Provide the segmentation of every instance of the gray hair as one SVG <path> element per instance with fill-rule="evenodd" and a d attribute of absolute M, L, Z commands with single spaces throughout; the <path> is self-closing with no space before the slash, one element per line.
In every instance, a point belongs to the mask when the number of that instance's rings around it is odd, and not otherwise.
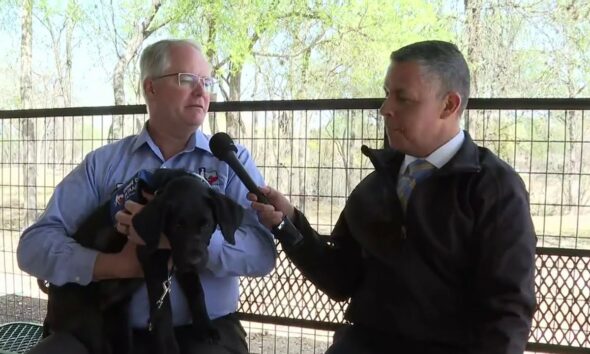
<path fill-rule="evenodd" d="M 171 47 L 177 45 L 186 45 L 191 46 L 201 53 L 203 52 L 198 44 L 190 40 L 181 39 L 179 40 L 162 40 L 154 43 L 146 47 L 143 51 L 140 58 L 140 76 L 142 91 L 145 97 L 143 82 L 148 78 L 163 75 L 170 65 L 169 55 Z"/>
<path fill-rule="evenodd" d="M 390 58 L 392 63 L 411 62 L 417 62 L 429 74 L 433 74 L 440 80 L 441 90 L 445 93 L 449 91 L 456 91 L 460 94 L 462 101 L 460 109 L 460 114 L 466 108 L 470 93 L 470 74 L 468 66 L 464 57 L 457 47 L 457 46 L 449 42 L 433 40 L 429 40 L 411 44 L 392 52 Z"/>

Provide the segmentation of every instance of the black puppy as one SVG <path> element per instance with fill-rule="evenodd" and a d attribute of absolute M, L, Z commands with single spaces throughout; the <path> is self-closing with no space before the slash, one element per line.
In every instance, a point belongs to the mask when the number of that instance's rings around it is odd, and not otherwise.
<path fill-rule="evenodd" d="M 138 247 L 137 255 L 143 269 L 150 303 L 150 325 L 155 353 L 162 354 L 178 353 L 178 347 L 174 337 L 169 297 L 163 286 L 171 276 L 168 266 L 168 259 L 172 256 L 176 277 L 187 298 L 192 318 L 195 337 L 216 341 L 219 337 L 212 326 L 206 310 L 203 292 L 197 271 L 207 262 L 207 246 L 215 229 L 218 224 L 226 241 L 235 245 L 234 234 L 242 220 L 243 210 L 237 203 L 207 187 L 196 177 L 179 170 L 161 169 L 154 173 L 153 185 L 159 186 L 153 199 L 132 219 L 133 225 L 146 244 Z M 130 353 L 132 349 L 132 336 L 127 310 L 132 294 L 141 285 L 142 279 L 125 280 L 105 280 L 91 283 L 86 286 L 71 283 L 61 286 L 49 285 L 47 316 L 44 325 L 46 334 L 63 331 L 73 334 L 86 346 L 91 354 Z M 119 252 L 126 242 L 125 236 L 117 233 L 112 224 L 110 203 L 106 203 L 88 218 L 73 236 L 83 246 L 105 252 Z M 157 249 L 161 233 L 167 237 L 171 246 L 171 251 Z"/>

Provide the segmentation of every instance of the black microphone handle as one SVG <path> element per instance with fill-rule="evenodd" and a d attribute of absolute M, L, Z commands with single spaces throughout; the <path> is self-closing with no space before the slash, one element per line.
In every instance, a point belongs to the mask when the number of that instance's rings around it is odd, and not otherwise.
<path fill-rule="evenodd" d="M 265 204 L 270 204 L 269 201 L 249 175 L 246 171 L 241 163 L 233 152 L 227 152 L 224 160 L 233 170 L 246 187 L 250 192 L 256 195 L 258 201 Z"/>
<path fill-rule="evenodd" d="M 223 159 L 234 171 L 239 178 L 250 192 L 256 195 L 258 201 L 265 204 L 270 204 L 268 198 L 263 194 L 247 172 L 233 151 L 227 151 Z M 272 232 L 284 247 L 293 248 L 299 245 L 303 238 L 303 237 L 299 231 L 292 223 L 286 215 L 285 215 L 280 223 L 272 227 Z"/>

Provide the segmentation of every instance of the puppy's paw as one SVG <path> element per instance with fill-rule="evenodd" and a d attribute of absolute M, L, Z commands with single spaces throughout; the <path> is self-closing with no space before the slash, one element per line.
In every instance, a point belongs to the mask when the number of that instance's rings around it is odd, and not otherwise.
<path fill-rule="evenodd" d="M 211 344 L 216 344 L 221 340 L 220 335 L 218 330 L 212 327 L 208 329 L 208 337 L 207 341 Z"/>

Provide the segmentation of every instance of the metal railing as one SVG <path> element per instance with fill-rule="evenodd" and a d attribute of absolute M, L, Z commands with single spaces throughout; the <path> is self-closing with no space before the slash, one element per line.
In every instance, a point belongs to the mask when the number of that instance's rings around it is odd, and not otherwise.
<path fill-rule="evenodd" d="M 462 123 L 478 144 L 488 147 L 515 168 L 527 185 L 531 200 L 531 210 L 538 236 L 537 275 L 538 309 L 531 334 L 531 350 L 566 352 L 575 348 L 590 348 L 589 308 L 590 296 L 590 156 L 590 99 L 471 99 Z M 239 102 L 212 103 L 204 131 L 234 129 L 234 138 L 248 147 L 268 183 L 282 191 L 305 213 L 318 232 L 329 233 L 352 188 L 372 170 L 370 162 L 360 154 L 360 145 L 383 146 L 384 128 L 378 111 L 381 99 L 338 100 Z M 145 106 L 121 106 L 13 111 L 0 111 L 0 219 L 2 236 L 0 262 L 0 309 L 0 322 L 16 320 L 40 320 L 44 312 L 44 302 L 32 279 L 18 270 L 14 253 L 20 232 L 44 207 L 54 187 L 88 152 L 113 140 L 137 132 L 147 117 Z M 279 265 L 271 275 L 261 279 L 243 279 L 241 310 L 248 325 L 251 352 L 281 352 L 286 351 L 323 352 L 331 340 L 330 333 L 341 321 L 346 304 L 332 302 L 306 281 L 281 253 Z M 259 322 L 273 323 L 270 327 Z"/>

